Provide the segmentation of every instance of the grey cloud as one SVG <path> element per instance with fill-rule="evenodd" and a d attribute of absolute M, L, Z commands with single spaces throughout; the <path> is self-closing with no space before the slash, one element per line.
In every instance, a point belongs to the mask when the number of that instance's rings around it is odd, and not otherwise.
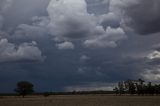
<path fill-rule="evenodd" d="M 90 59 L 90 57 L 86 55 L 82 55 L 80 58 L 81 63 L 82 62 L 85 62 Z"/>
<path fill-rule="evenodd" d="M 41 51 L 35 46 L 36 44 L 36 42 L 28 43 L 24 43 L 18 46 L 14 45 L 16 44 L 9 43 L 7 39 L 1 39 L 0 42 L 0 62 L 16 61 L 25 60 L 41 61 L 43 61 L 44 57 L 42 55 Z"/>
<path fill-rule="evenodd" d="M 117 11 L 121 10 L 121 12 L 120 13 L 124 15 L 123 19 L 126 26 L 130 27 L 136 31 L 138 33 L 144 35 L 154 33 L 160 32 L 160 17 L 159 13 L 160 7 L 160 1 L 158 0 L 133 0 L 122 0 L 124 1 L 111 0 L 111 6 L 113 6 L 112 9 L 115 10 L 115 8 L 119 8 L 115 11 L 119 10 Z"/>
<path fill-rule="evenodd" d="M 68 41 L 55 45 L 59 48 L 58 49 L 62 50 L 73 49 L 74 49 L 74 46 L 72 42 L 66 42 Z"/>
<path fill-rule="evenodd" d="M 0 30 L 2 28 L 3 24 L 3 18 L 0 14 Z"/>
<path fill-rule="evenodd" d="M 86 36 L 91 33 L 93 27 L 94 28 L 95 26 L 95 21 L 94 19 L 95 17 L 87 13 L 86 4 L 86 2 L 84 0 L 78 1 L 69 0 L 66 2 L 63 0 L 58 1 L 54 0 L 52 0 L 49 5 L 48 8 L 49 16 L 51 20 L 49 25 L 51 30 L 52 34 L 59 38 L 62 37 L 65 39 L 72 39 L 81 38 Z M 73 6 L 70 6 L 71 5 Z"/>
<path fill-rule="evenodd" d="M 4 9 L 2 14 L 2 8 L 7 0 L 0 0 L 0 42 L 1 42 L 0 47 L 0 81 L 4 86 L 0 89 L 7 90 L 4 88 L 12 88 L 16 84 L 17 80 L 27 80 L 35 82 L 35 86 L 41 91 L 60 90 L 72 90 L 76 89 L 83 90 L 107 89 L 109 85 L 100 83 L 105 82 L 109 82 L 114 83 L 121 80 L 125 80 L 129 78 L 134 79 L 140 78 L 151 79 L 155 81 L 159 81 L 159 63 L 160 61 L 159 56 L 159 34 L 153 34 L 156 36 L 139 36 L 134 32 L 129 32 L 124 28 L 132 28 L 138 33 L 140 33 L 139 29 L 138 16 L 137 18 L 133 11 L 139 11 L 139 13 L 148 14 L 145 12 L 143 13 L 140 7 L 131 9 L 133 7 L 137 5 L 139 6 L 143 0 L 65 0 L 53 0 L 49 2 L 51 0 L 13 0 L 12 5 L 9 4 L 6 9 Z M 146 20 L 150 18 L 159 17 L 152 14 L 154 16 L 145 15 L 149 17 L 140 17 Z M 150 28 L 142 21 L 145 28 Z M 44 62 L 44 55 L 47 56 Z M 97 81 L 97 84 L 91 84 Z M 152 59 L 148 58 L 149 54 Z M 147 8 L 146 10 L 151 13 Z M 143 5 L 147 5 L 145 2 Z M 36 41 L 37 43 L 31 41 Z M 155 53 L 156 50 L 158 53 Z M 14 82 L 11 80 L 14 79 Z"/>
<path fill-rule="evenodd" d="M 107 13 L 109 14 L 104 14 L 99 17 L 100 24 L 104 27 L 105 30 L 108 26 L 109 26 L 113 28 L 115 28 L 120 27 L 120 23 L 121 21 L 120 17 L 116 16 L 117 15 L 112 12 Z"/>
<path fill-rule="evenodd" d="M 128 36 L 126 36 L 124 31 L 122 30 L 124 29 L 119 28 L 115 29 L 110 27 L 108 27 L 102 36 L 98 36 L 92 39 L 86 40 L 84 44 L 85 44 L 86 47 L 96 48 L 100 48 L 113 47 L 113 48 L 117 46 L 116 42 L 120 40 L 124 39 Z"/>
<path fill-rule="evenodd" d="M 148 81 L 158 82 L 160 79 L 160 69 L 159 71 L 160 66 L 159 61 L 160 63 L 160 53 L 157 49 L 156 51 L 153 47 L 153 51 L 152 49 L 149 53 L 144 56 L 145 57 L 140 59 L 143 60 L 143 64 L 141 64 L 141 68 L 142 66 L 144 67 L 142 68 L 141 69 L 139 75 L 143 78 Z"/>
<path fill-rule="evenodd" d="M 0 31 L 3 26 L 4 22 L 4 16 L 3 16 L 9 8 L 11 5 L 13 1 L 11 0 L 1 0 L 0 3 Z"/>
<path fill-rule="evenodd" d="M 150 69 L 146 69 L 146 71 L 141 75 L 147 80 L 157 82 L 160 80 L 160 70 L 159 69 L 160 67 L 158 65 L 158 67 Z"/>
<path fill-rule="evenodd" d="M 63 0 L 58 1 L 54 0 L 52 0 L 49 5 L 48 7 L 48 11 L 50 19 L 51 20 L 49 24 L 50 29 L 52 34 L 55 38 L 56 41 L 64 41 L 68 40 L 72 42 L 73 41 L 76 39 L 81 39 L 86 41 L 82 42 L 84 43 L 85 47 L 94 48 L 94 47 L 99 48 L 113 47 L 117 46 L 117 41 L 121 40 L 126 38 L 125 33 L 122 28 L 117 25 L 118 21 L 120 22 L 120 20 L 114 15 L 110 13 L 109 13 L 106 15 L 100 17 L 101 21 L 100 23 L 99 18 L 99 16 L 97 16 L 94 14 L 92 14 L 88 13 L 87 8 L 87 4 L 85 0 L 77 1 L 72 0 L 68 0 L 67 2 Z M 114 27 L 116 26 L 120 28 L 109 28 L 113 26 Z M 104 27 L 100 24 L 105 24 L 104 26 L 106 27 L 102 28 Z M 115 17 L 112 19 L 111 18 Z M 113 22 L 108 22 L 111 21 Z M 107 21 L 107 25 L 106 23 Z"/>
<path fill-rule="evenodd" d="M 154 45 L 151 47 L 155 50 L 160 51 L 160 43 L 158 43 Z"/>
<path fill-rule="evenodd" d="M 86 0 L 87 4 L 87 8 L 89 13 L 93 13 L 97 15 L 105 14 L 109 12 L 109 1 L 111 0 Z"/>
<path fill-rule="evenodd" d="M 11 6 L 13 2 L 13 0 L 1 0 L 0 3 L 0 13 L 4 13 L 8 8 L 9 10 L 10 5 Z"/>
<path fill-rule="evenodd" d="M 151 59 L 149 58 L 150 59 L 146 61 L 146 63 L 147 65 L 145 66 L 148 66 L 143 69 L 145 70 L 140 73 L 143 78 L 149 81 L 158 82 L 159 82 L 160 78 L 160 72 L 159 67 L 160 69 L 159 61 L 160 63 L 160 58 L 158 57 L 154 58 Z"/>
<path fill-rule="evenodd" d="M 5 21 L 4 28 L 7 29 L 12 28 L 14 31 L 14 27 L 15 27 L 20 24 L 26 24 L 30 23 L 31 18 L 34 16 L 38 16 L 45 15 L 43 16 L 47 15 L 47 13 L 46 8 L 50 0 L 33 0 L 35 1 L 31 0 L 9 0 L 12 1 L 12 4 L 6 11 L 3 15 L 5 17 Z M 4 0 L 6 1 L 8 0 Z"/>
<path fill-rule="evenodd" d="M 46 35 L 47 37 L 49 33 L 47 28 L 48 28 L 47 26 L 49 22 L 49 21 L 48 17 L 40 17 L 36 16 L 32 18 L 32 22 L 33 22 L 31 25 L 27 24 L 22 24 L 18 25 L 13 35 L 13 37 L 17 38 L 25 39 L 29 38 L 27 39 L 34 39 L 34 40 L 45 37 Z"/>
<path fill-rule="evenodd" d="M 160 52 L 156 50 L 154 51 L 147 56 L 148 58 L 152 60 L 153 59 L 160 59 Z"/>

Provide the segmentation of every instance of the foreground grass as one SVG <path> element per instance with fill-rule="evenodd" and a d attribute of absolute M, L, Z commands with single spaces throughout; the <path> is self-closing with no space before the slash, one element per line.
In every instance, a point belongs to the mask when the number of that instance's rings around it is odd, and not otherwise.
<path fill-rule="evenodd" d="M 0 97 L 0 106 L 160 106 L 160 96 L 117 96 L 99 95 L 73 95 L 67 96 L 63 95 L 65 96 L 53 96 L 47 97 L 39 96 L 35 96 L 23 98 L 17 97 Z"/>

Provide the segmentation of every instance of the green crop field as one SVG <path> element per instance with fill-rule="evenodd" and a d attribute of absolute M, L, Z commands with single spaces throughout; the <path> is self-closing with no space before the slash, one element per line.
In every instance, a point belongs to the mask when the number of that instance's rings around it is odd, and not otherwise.
<path fill-rule="evenodd" d="M 160 106 L 160 96 L 118 96 L 100 95 L 67 95 L 64 95 L 60 96 L 51 96 L 47 97 L 39 96 L 32 96 L 23 98 L 19 97 L 0 97 L 0 106 Z"/>

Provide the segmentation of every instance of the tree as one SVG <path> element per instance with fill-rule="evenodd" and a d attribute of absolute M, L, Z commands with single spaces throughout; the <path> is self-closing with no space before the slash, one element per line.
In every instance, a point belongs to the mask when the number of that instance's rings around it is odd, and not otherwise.
<path fill-rule="evenodd" d="M 130 80 L 119 82 L 117 87 L 116 87 L 112 90 L 115 91 L 116 94 L 121 94 L 119 95 L 124 94 L 125 94 L 125 93 L 133 95 L 133 94 L 142 95 L 159 95 L 160 93 L 160 84 L 152 84 L 152 82 L 144 83 L 145 81 L 141 79 L 137 79 L 139 80 Z"/>
<path fill-rule="evenodd" d="M 116 95 L 119 94 L 119 90 L 116 86 L 113 90 L 116 94 Z"/>
<path fill-rule="evenodd" d="M 118 83 L 118 87 L 119 93 L 120 95 L 125 93 L 124 82 L 123 81 Z"/>
<path fill-rule="evenodd" d="M 23 96 L 23 97 L 27 95 L 28 94 L 30 94 L 34 92 L 33 87 L 35 86 L 33 84 L 27 81 L 21 81 L 17 83 L 17 89 L 16 87 L 15 92 L 19 93 L 18 94 Z"/>
<path fill-rule="evenodd" d="M 144 86 L 146 86 L 142 83 L 144 83 L 144 80 L 140 79 L 139 78 L 135 84 L 136 84 L 136 91 L 137 89 L 136 93 L 139 95 L 144 95 Z"/>
<path fill-rule="evenodd" d="M 136 87 L 133 80 L 127 80 L 126 82 L 125 80 L 125 85 L 126 89 L 129 94 L 135 94 L 136 92 Z"/>
<path fill-rule="evenodd" d="M 155 94 L 158 95 L 160 94 L 160 84 L 157 85 L 157 84 L 153 87 L 155 87 Z"/>
<path fill-rule="evenodd" d="M 148 82 L 147 89 L 147 94 L 154 95 L 154 93 L 155 87 L 151 85 L 153 84 L 150 82 Z"/>

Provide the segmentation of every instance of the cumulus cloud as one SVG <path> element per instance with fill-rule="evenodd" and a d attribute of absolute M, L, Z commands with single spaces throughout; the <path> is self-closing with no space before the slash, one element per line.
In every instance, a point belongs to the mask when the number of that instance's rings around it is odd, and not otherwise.
<path fill-rule="evenodd" d="M 98 47 L 102 48 L 109 47 L 113 47 L 117 46 L 116 42 L 125 38 L 126 38 L 125 33 L 122 28 L 121 29 L 118 24 L 117 24 L 119 20 L 114 14 L 110 13 L 106 15 L 101 16 L 101 21 L 99 21 L 99 16 L 97 16 L 94 14 L 89 14 L 87 10 L 87 4 L 85 0 L 76 0 L 78 1 L 72 0 L 58 0 L 60 1 L 55 0 L 51 0 L 51 1 L 48 7 L 48 11 L 50 19 L 49 27 L 52 34 L 53 35 L 54 35 L 56 41 L 64 41 L 68 40 L 71 42 L 76 39 L 83 40 L 84 42 L 85 47 Z M 118 26 L 119 27 L 119 28 L 109 28 L 113 26 L 114 27 Z M 108 22 L 113 19 L 110 18 L 114 18 L 112 22 Z M 105 25 L 100 25 L 103 23 Z"/>
<path fill-rule="evenodd" d="M 100 23 L 104 28 L 105 29 L 109 26 L 115 28 L 119 27 L 120 25 L 120 21 L 121 21 L 120 17 L 113 13 L 114 12 L 109 12 L 108 14 L 104 14 L 99 16 L 99 19 Z"/>
<path fill-rule="evenodd" d="M 1 39 L 0 42 L 0 62 L 8 62 L 13 61 L 28 60 L 39 61 L 43 61 L 44 57 L 42 55 L 41 50 L 40 52 L 39 48 L 36 47 L 36 42 L 33 41 L 32 43 L 24 43 L 18 46 L 12 43 L 8 42 L 8 40 L 6 39 Z"/>
<path fill-rule="evenodd" d="M 74 46 L 72 42 L 66 42 L 68 41 L 55 45 L 59 48 L 58 49 L 62 50 L 73 49 L 74 49 Z"/>
<path fill-rule="evenodd" d="M 160 52 L 156 50 L 157 51 L 154 51 L 147 56 L 149 59 L 160 59 Z"/>
<path fill-rule="evenodd" d="M 145 57 L 148 57 L 143 60 L 144 65 L 143 66 L 145 67 L 143 67 L 141 72 L 140 73 L 141 76 L 145 79 L 149 81 L 158 82 L 159 82 L 160 78 L 160 63 L 159 65 L 160 59 L 160 51 L 158 50 L 153 50 Z"/>
<path fill-rule="evenodd" d="M 51 30 L 52 34 L 59 38 L 70 39 L 74 39 L 83 37 L 87 35 L 92 30 L 92 26 L 94 26 L 95 22 L 93 18 L 94 18 L 93 16 L 87 13 L 87 9 L 85 0 L 62 0 L 56 1 L 58 0 L 52 0 L 49 5 L 48 8 L 49 16 L 51 20 L 49 25 Z"/>
<path fill-rule="evenodd" d="M 49 33 L 47 28 L 48 28 L 47 26 L 49 22 L 49 21 L 48 17 L 40 17 L 36 16 L 32 18 L 32 22 L 33 22 L 31 25 L 27 24 L 22 24 L 18 25 L 14 33 L 14 36 L 13 37 L 26 39 L 27 38 L 31 38 L 36 40 L 38 38 L 42 38 L 48 35 Z"/>
<path fill-rule="evenodd" d="M 13 29 L 20 24 L 28 24 L 30 23 L 30 19 L 34 16 L 45 16 L 47 15 L 46 8 L 50 0 L 33 0 L 35 1 L 31 0 L 9 0 L 12 1 L 12 5 L 7 9 L 4 15 L 5 19 L 5 27 L 6 29 L 13 28 Z M 4 1 L 8 1 L 6 0 L 1 0 Z"/>
<path fill-rule="evenodd" d="M 92 39 L 86 40 L 84 44 L 85 44 L 86 47 L 97 48 L 101 48 L 112 47 L 116 47 L 117 45 L 117 43 L 116 42 L 120 40 L 124 39 L 128 36 L 125 35 L 125 33 L 122 28 L 118 28 L 116 29 L 109 27 L 108 27 L 105 32 L 104 32 L 102 36 L 98 36 Z"/>

